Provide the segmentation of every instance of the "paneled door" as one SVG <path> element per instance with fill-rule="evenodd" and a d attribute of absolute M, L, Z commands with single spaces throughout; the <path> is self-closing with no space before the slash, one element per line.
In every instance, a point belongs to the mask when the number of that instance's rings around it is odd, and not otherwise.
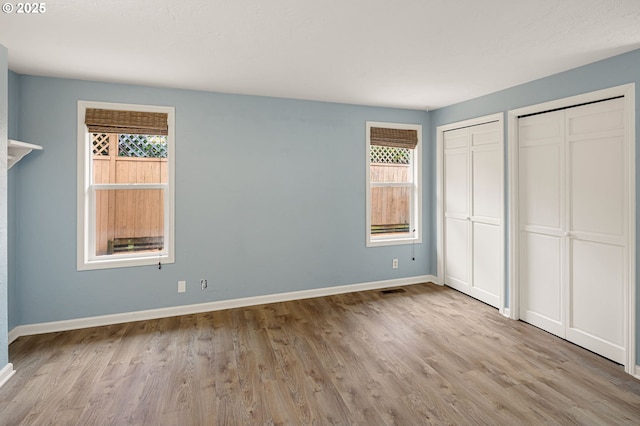
<path fill-rule="evenodd" d="M 620 363 L 624 363 L 626 327 L 625 315 L 628 263 L 628 172 L 623 99 L 614 99 L 519 119 L 519 145 L 520 301 L 521 319 Z"/>
<path fill-rule="evenodd" d="M 563 278 L 565 217 L 563 208 L 565 188 L 564 146 L 564 111 L 557 111 L 519 119 L 519 152 L 520 276 L 520 303 L 521 319 L 559 336 L 564 337 L 564 313 Z"/>
<path fill-rule="evenodd" d="M 503 234 L 502 230 L 503 192 L 502 127 L 498 121 L 445 131 L 443 135 L 444 157 L 443 161 L 444 175 L 443 195 L 444 215 L 444 283 L 456 289 L 495 307 L 499 307 L 502 282 L 502 254 Z"/>

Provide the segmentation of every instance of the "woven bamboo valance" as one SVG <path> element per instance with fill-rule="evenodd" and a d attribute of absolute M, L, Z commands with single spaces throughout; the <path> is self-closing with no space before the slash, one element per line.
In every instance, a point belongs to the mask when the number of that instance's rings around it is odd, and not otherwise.
<path fill-rule="evenodd" d="M 417 130 L 411 130 L 387 128 L 371 127 L 370 142 L 371 145 L 391 146 L 392 147 L 414 149 L 416 148 L 418 141 Z"/>
<path fill-rule="evenodd" d="M 106 133 L 129 134 L 156 135 L 168 135 L 168 113 L 109 110 L 103 109 L 87 108 L 85 115 L 85 123 L 90 133 Z"/>

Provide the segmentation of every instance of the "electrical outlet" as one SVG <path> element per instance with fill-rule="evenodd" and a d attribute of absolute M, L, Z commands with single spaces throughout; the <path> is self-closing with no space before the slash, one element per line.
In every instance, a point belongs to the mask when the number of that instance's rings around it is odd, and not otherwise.
<path fill-rule="evenodd" d="M 200 282 L 202 291 L 203 290 L 205 290 L 207 288 L 208 284 L 206 279 L 201 279 Z"/>
<path fill-rule="evenodd" d="M 186 292 L 186 281 L 178 281 L 178 293 L 182 293 Z"/>
<path fill-rule="evenodd" d="M 398 268 L 398 259 L 393 259 L 392 266 L 394 269 Z"/>

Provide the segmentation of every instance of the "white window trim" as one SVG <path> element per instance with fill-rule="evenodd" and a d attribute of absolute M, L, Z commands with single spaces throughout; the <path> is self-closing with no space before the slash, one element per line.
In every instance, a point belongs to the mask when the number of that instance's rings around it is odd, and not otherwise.
<path fill-rule="evenodd" d="M 175 263 L 175 257 L 175 119 L 175 107 L 85 101 L 79 100 L 77 110 L 77 139 L 78 143 L 77 152 L 77 267 L 78 271 L 139 266 Z M 131 253 L 97 257 L 92 254 L 95 244 L 95 215 L 91 213 L 92 198 L 96 189 L 117 189 L 118 184 L 109 184 L 91 185 L 91 161 L 92 149 L 87 128 L 85 124 L 85 112 L 87 108 L 140 111 L 145 112 L 159 112 L 168 114 L 168 126 L 167 145 L 168 153 L 167 164 L 168 184 L 136 184 L 136 189 L 165 189 L 164 220 L 165 250 L 159 253 Z"/>
<path fill-rule="evenodd" d="M 366 247 L 387 246 L 420 243 L 422 242 L 422 199 L 421 195 L 422 175 L 422 125 L 410 124 L 366 121 L 366 169 Z M 388 128 L 417 131 L 418 142 L 416 147 L 413 151 L 413 184 L 403 184 L 403 183 L 375 185 L 376 186 L 399 186 L 397 187 L 409 186 L 413 187 L 411 213 L 411 226 L 414 230 L 410 236 L 389 236 L 383 237 L 371 235 L 371 201 L 370 162 L 371 130 L 372 127 Z"/>

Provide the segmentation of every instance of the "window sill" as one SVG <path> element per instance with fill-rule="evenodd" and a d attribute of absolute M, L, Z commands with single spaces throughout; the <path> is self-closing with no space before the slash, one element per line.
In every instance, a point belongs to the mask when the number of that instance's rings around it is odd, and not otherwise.
<path fill-rule="evenodd" d="M 396 245 L 401 245 L 418 244 L 422 242 L 421 238 L 389 238 L 387 239 L 378 239 L 368 240 L 366 246 L 369 247 L 389 246 Z"/>
<path fill-rule="evenodd" d="M 143 266 L 158 265 L 158 263 L 163 264 L 171 264 L 175 263 L 173 256 L 166 255 L 160 256 L 154 255 L 156 256 L 150 256 L 131 258 L 104 259 L 87 261 L 79 261 L 77 268 L 78 271 L 93 270 L 110 269 L 130 267 Z"/>

